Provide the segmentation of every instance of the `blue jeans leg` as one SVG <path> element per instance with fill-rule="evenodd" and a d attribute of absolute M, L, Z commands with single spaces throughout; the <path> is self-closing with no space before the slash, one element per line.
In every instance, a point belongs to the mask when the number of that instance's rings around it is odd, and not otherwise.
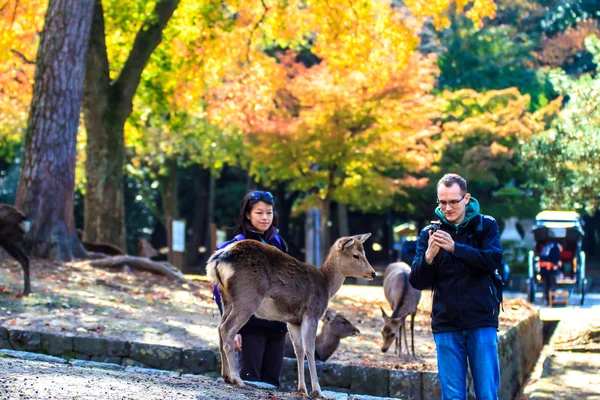
<path fill-rule="evenodd" d="M 437 351 L 438 371 L 442 392 L 442 400 L 465 400 L 467 397 L 466 385 L 467 365 L 467 346 L 465 338 L 464 331 L 452 332 L 435 333 L 434 336 Z"/>
<path fill-rule="evenodd" d="M 477 400 L 497 400 L 500 377 L 500 372 L 498 356 L 498 342 L 497 333 L 495 328 L 482 328 L 469 331 L 469 335 L 467 341 L 468 356 Z"/>
<path fill-rule="evenodd" d="M 446 332 L 433 334 L 437 349 L 438 373 L 442 390 L 442 400 L 465 400 L 467 396 L 466 378 L 467 374 L 467 360 L 470 367 L 474 382 L 474 386 L 477 400 L 497 400 L 500 373 L 499 368 L 496 328 L 480 328 L 476 329 L 454 332 Z"/>

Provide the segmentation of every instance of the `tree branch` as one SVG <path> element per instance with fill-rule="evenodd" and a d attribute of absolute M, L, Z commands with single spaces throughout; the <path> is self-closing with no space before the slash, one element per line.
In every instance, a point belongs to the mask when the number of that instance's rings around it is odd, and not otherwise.
<path fill-rule="evenodd" d="M 250 62 L 249 56 L 251 43 L 254 35 L 254 33 L 258 28 L 261 23 L 265 20 L 267 12 L 269 11 L 269 9 L 266 4 L 264 0 L 261 0 L 261 1 L 264 11 L 260 19 L 254 26 L 251 32 L 247 42 L 247 50 L 246 59 L 249 64 Z"/>
<path fill-rule="evenodd" d="M 33 61 L 29 60 L 26 56 L 17 50 L 11 49 L 11 52 L 22 60 L 25 64 L 34 65 L 35 65 L 35 61 Z"/>
<path fill-rule="evenodd" d="M 157 2 L 154 12 L 154 18 L 144 23 L 136 35 L 132 49 L 126 62 L 120 74 L 115 83 L 115 88 L 120 94 L 124 105 L 126 105 L 126 116 L 131 112 L 132 100 L 140 81 L 141 75 L 152 53 L 162 41 L 162 33 L 173 13 L 179 4 L 179 0 L 163 0 Z"/>

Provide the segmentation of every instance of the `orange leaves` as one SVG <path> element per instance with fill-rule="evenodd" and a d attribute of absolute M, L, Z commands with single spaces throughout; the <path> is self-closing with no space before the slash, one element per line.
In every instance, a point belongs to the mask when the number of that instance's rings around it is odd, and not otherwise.
<path fill-rule="evenodd" d="M 33 80 L 35 68 L 35 60 L 39 38 L 38 32 L 42 31 L 44 20 L 44 16 L 47 5 L 47 0 L 8 0 L 3 3 L 0 12 L 0 114 L 3 118 L 0 122 L 0 136 L 16 141 L 20 140 L 20 133 L 26 122 L 33 89 Z"/>
<path fill-rule="evenodd" d="M 448 27 L 450 22 L 446 14 L 454 7 L 459 13 L 463 13 L 477 25 L 481 25 L 484 18 L 494 18 L 496 10 L 496 5 L 493 0 L 407 0 L 403 3 L 410 9 L 411 13 L 420 19 L 427 17 L 432 17 L 435 25 L 437 29 Z"/>
<path fill-rule="evenodd" d="M 589 19 L 579 21 L 576 26 L 556 35 L 551 38 L 543 38 L 543 50 L 537 55 L 539 60 L 543 63 L 552 67 L 557 68 L 563 66 L 566 60 L 584 50 L 585 46 L 584 42 L 586 37 L 590 35 L 595 35 L 600 37 L 600 29 L 596 20 Z"/>

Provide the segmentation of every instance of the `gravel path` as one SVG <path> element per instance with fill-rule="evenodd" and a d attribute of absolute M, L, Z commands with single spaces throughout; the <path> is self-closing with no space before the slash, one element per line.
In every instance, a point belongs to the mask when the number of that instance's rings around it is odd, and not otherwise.
<path fill-rule="evenodd" d="M 188 399 L 201 400 L 226 399 L 231 400 L 286 399 L 301 399 L 306 398 L 293 393 L 286 393 L 251 387 L 240 389 L 206 377 L 187 375 L 156 371 L 154 375 L 125 371 L 118 371 L 75 366 L 64 364 L 16 359 L 0 358 L 0 400 L 25 399 L 60 399 L 147 400 L 181 400 Z"/>

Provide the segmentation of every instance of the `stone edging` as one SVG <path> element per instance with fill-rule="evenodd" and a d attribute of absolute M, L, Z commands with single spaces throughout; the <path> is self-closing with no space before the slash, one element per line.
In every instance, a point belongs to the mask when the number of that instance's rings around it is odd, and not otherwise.
<path fill-rule="evenodd" d="M 68 360 L 73 365 L 122 369 L 132 371 L 136 368 L 161 370 L 179 373 L 204 374 L 213 377 L 220 377 L 220 355 L 216 349 L 198 348 L 185 349 L 174 347 L 91 337 L 84 337 L 19 330 L 0 326 L 0 349 L 5 349 L 46 354 L 64 362 Z M 424 399 L 441 398 L 437 372 L 401 370 L 323 362 L 317 362 L 318 376 L 323 389 L 344 393 L 360 394 L 383 397 L 397 397 L 413 399 Z M 501 335 L 499 342 L 499 351 L 501 367 L 501 381 L 500 400 L 510 400 L 517 393 L 534 365 L 542 348 L 542 325 L 538 315 L 532 315 Z M 297 360 L 285 358 L 281 390 L 295 390 L 297 386 Z M 305 375 L 309 377 L 307 367 Z"/>

